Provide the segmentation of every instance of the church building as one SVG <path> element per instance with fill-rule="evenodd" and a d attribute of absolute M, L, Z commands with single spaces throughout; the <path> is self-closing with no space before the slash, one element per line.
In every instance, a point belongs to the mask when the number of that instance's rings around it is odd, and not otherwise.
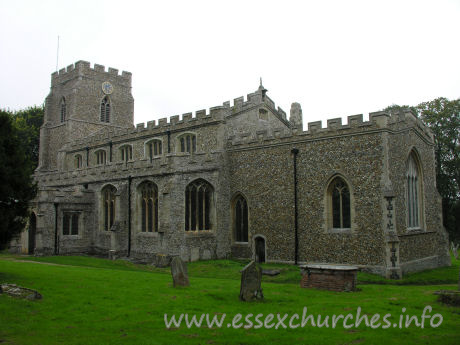
<path fill-rule="evenodd" d="M 292 103 L 289 116 L 268 97 L 267 91 L 261 84 L 255 92 L 213 108 L 134 125 L 134 102 L 131 92 L 131 73 L 80 61 L 52 74 L 50 92 L 46 99 L 44 123 L 40 131 L 39 165 L 34 176 L 38 186 L 38 194 L 31 204 L 31 215 L 28 228 L 10 244 L 11 251 L 42 255 L 83 254 L 126 257 L 145 262 L 158 263 L 177 255 L 187 261 L 230 258 L 254 259 L 261 262 L 310 263 L 355 265 L 367 271 L 398 279 L 407 272 L 449 265 L 448 240 L 442 222 L 441 199 L 436 188 L 434 141 L 432 131 L 408 110 L 391 115 L 381 111 L 369 114 L 369 121 L 363 121 L 363 115 L 349 116 L 345 125 L 340 118 L 330 119 L 324 128 L 321 122 L 310 122 L 304 132 L 301 105 Z"/>

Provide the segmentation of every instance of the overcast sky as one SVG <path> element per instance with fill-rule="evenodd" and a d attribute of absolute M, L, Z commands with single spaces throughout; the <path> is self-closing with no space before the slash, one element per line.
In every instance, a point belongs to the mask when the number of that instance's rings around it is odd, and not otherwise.
<path fill-rule="evenodd" d="M 460 1 L 349 1 L 196 1 L 42 1 L 0 0 L 0 107 L 15 110 L 43 102 L 49 91 L 51 73 L 56 70 L 57 39 L 60 35 L 59 68 L 83 60 L 132 72 L 136 123 L 212 107 L 255 91 L 261 77 L 270 97 L 288 113 L 292 102 L 301 102 L 305 128 L 307 122 L 351 115 L 376 111 L 392 104 L 415 105 L 441 96 L 453 99 L 460 98 Z"/>

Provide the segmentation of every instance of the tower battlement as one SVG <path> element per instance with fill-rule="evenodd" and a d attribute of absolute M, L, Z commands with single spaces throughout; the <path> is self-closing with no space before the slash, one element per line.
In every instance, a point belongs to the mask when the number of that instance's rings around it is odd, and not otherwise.
<path fill-rule="evenodd" d="M 118 83 L 121 83 L 128 86 L 131 86 L 132 76 L 131 72 L 123 71 L 119 75 L 119 70 L 114 68 L 110 67 L 106 70 L 105 66 L 98 64 L 94 64 L 92 69 L 90 62 L 81 60 L 64 68 L 63 68 L 56 72 L 52 73 L 52 86 L 69 80 L 77 77 L 81 77 L 85 75 L 89 75 L 94 78 L 99 76 L 106 78 L 108 77 L 116 79 Z"/>

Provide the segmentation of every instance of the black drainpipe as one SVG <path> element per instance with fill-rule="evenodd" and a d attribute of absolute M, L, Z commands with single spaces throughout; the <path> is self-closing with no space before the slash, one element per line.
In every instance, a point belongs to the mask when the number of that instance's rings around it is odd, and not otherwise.
<path fill-rule="evenodd" d="M 297 155 L 300 151 L 296 148 L 292 148 L 291 153 L 293 153 L 294 157 L 293 164 L 294 162 L 294 201 L 295 211 L 294 216 L 295 224 L 295 265 L 299 264 L 298 263 L 298 212 L 297 191 Z"/>
<path fill-rule="evenodd" d="M 88 168 L 89 164 L 89 147 L 86 147 L 86 165 Z"/>
<path fill-rule="evenodd" d="M 170 153 L 170 134 L 171 134 L 170 130 L 167 131 L 168 139 L 168 153 Z"/>
<path fill-rule="evenodd" d="M 112 148 L 113 144 L 111 140 L 109 143 L 109 161 L 112 162 Z"/>
<path fill-rule="evenodd" d="M 58 203 L 54 203 L 55 215 L 55 240 L 54 251 L 54 255 L 58 255 Z"/>
<path fill-rule="evenodd" d="M 128 258 L 130 256 L 131 246 L 131 184 L 132 178 L 130 175 L 128 178 L 128 250 L 127 254 Z"/>

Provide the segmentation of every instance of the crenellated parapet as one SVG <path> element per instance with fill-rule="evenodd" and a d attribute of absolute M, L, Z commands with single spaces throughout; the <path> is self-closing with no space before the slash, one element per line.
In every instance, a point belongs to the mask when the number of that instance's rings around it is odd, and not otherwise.
<path fill-rule="evenodd" d="M 131 72 L 123 71 L 120 75 L 118 69 L 110 67 L 106 70 L 106 67 L 95 63 L 92 69 L 90 62 L 80 60 L 74 64 L 72 64 L 66 67 L 61 69 L 57 72 L 52 73 L 52 77 L 51 86 L 66 82 L 72 79 L 85 76 L 97 77 L 106 78 L 112 78 L 118 80 L 116 81 L 127 86 L 131 86 L 132 76 Z"/>
<path fill-rule="evenodd" d="M 383 111 L 373 112 L 369 114 L 369 120 L 364 122 L 362 114 L 347 116 L 347 124 L 342 124 L 342 118 L 338 118 L 328 119 L 326 127 L 322 127 L 322 121 L 309 122 L 306 132 L 297 127 L 282 130 L 278 129 L 274 130 L 270 129 L 262 130 L 251 132 L 238 133 L 229 135 L 227 139 L 227 147 L 239 147 L 247 145 L 273 144 L 301 140 L 315 139 L 319 140 L 336 136 L 358 135 L 368 133 L 372 131 L 402 129 L 414 128 L 422 134 L 427 141 L 433 142 L 433 135 L 431 130 L 418 118 L 409 110 L 407 110 L 395 115 L 391 115 Z"/>

